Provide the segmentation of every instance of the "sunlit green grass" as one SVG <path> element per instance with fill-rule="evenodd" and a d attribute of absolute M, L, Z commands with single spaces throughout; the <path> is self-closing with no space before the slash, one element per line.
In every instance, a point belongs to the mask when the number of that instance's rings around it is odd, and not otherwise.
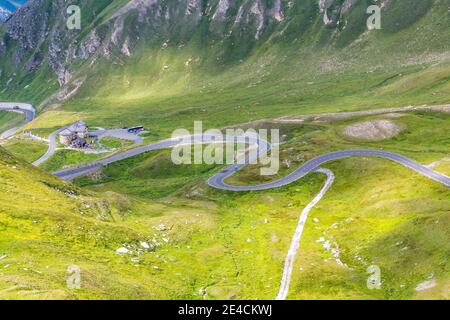
<path fill-rule="evenodd" d="M 17 140 L 10 140 L 7 144 L 3 145 L 5 149 L 19 158 L 31 163 L 32 162 L 40 158 L 47 150 L 48 146 L 46 142 L 34 141 L 30 139 L 21 139 Z"/>
<path fill-rule="evenodd" d="M 101 145 L 106 148 L 113 149 L 128 147 L 134 144 L 132 143 L 134 142 L 130 141 L 112 137 L 105 137 L 100 140 Z"/>
<path fill-rule="evenodd" d="M 448 278 L 443 261 L 448 246 L 445 241 L 448 225 L 446 214 L 450 205 L 447 188 L 387 160 L 368 158 L 339 160 L 326 166 L 336 173 L 336 181 L 332 189 L 311 213 L 295 268 L 290 299 L 355 298 L 389 298 L 446 297 L 443 291 L 414 292 L 415 287 L 433 274 L 437 280 L 438 288 L 444 286 Z M 219 226 L 216 236 L 202 238 L 201 245 L 206 247 L 198 252 L 195 257 L 208 264 L 210 281 L 200 280 L 208 298 L 273 298 L 277 293 L 283 261 L 300 212 L 318 191 L 325 178 L 313 174 L 290 186 L 265 192 L 233 193 L 210 189 L 202 181 L 212 174 L 213 168 L 202 166 L 184 168 L 172 165 L 166 151 L 144 155 L 112 165 L 104 171 L 105 179 L 93 182 L 83 177 L 77 183 L 84 186 L 94 183 L 92 190 L 103 191 L 110 190 L 135 196 L 143 200 L 161 198 L 164 204 L 179 207 L 183 198 L 213 201 L 219 205 Z M 280 177 L 305 160 L 296 156 L 308 157 L 332 150 L 366 147 L 398 152 L 424 163 L 447 156 L 450 145 L 446 133 L 449 115 L 434 113 L 413 113 L 389 120 L 403 123 L 408 129 L 394 139 L 375 143 L 351 141 L 340 134 L 341 127 L 354 122 L 384 117 L 366 117 L 331 123 L 307 123 L 298 127 L 291 125 L 286 130 L 289 139 L 282 149 L 282 158 L 291 161 L 291 169 L 283 166 Z M 383 283 L 381 290 L 370 291 L 366 286 L 366 267 L 375 263 L 381 268 Z M 341 259 L 349 268 L 338 266 L 334 257 L 315 241 L 324 236 L 340 247 Z M 255 168 L 249 168 L 238 174 L 231 182 L 242 184 L 256 183 L 260 179 Z M 195 264 L 189 257 L 180 258 L 178 251 L 176 261 L 186 258 L 190 265 Z M 414 147 L 406 149 L 411 143 Z"/>
<path fill-rule="evenodd" d="M 0 298 L 225 299 L 273 299 L 277 294 L 284 261 L 300 212 L 320 190 L 325 178 L 318 174 L 312 174 L 287 187 L 260 192 L 231 193 L 207 187 L 206 179 L 222 168 L 215 166 L 173 166 L 169 151 L 152 152 L 108 166 L 97 175 L 79 178 L 71 185 L 38 171 L 0 151 L 0 203 L 0 256 L 7 255 L 1 261 Z M 43 111 L 26 129 L 43 136 L 77 120 L 86 120 L 90 126 L 119 127 L 141 124 L 151 131 L 148 142 L 167 137 L 177 128 L 192 129 L 194 120 L 203 120 L 205 129 L 283 116 L 428 104 L 449 104 L 450 92 L 446 10 L 435 9 L 416 25 L 414 20 L 428 11 L 428 1 L 424 1 L 411 12 L 405 9 L 406 2 L 396 1 L 394 13 L 386 16 L 384 30 L 359 38 L 362 23 L 352 25 L 333 43 L 331 30 L 297 28 L 310 18 L 307 13 L 288 27 L 286 37 L 277 34 L 265 44 L 248 51 L 244 47 L 233 49 L 228 41 L 223 48 L 199 49 L 197 39 L 183 47 L 136 47 L 132 57 L 120 64 L 100 59 L 93 67 L 89 60 L 74 67 L 74 78 L 87 76 L 87 80 L 73 99 L 59 103 L 60 108 Z M 324 165 L 336 174 L 336 183 L 310 214 L 295 265 L 289 299 L 367 298 L 376 299 L 448 298 L 448 252 L 450 196 L 449 189 L 385 159 L 351 158 Z M 261 179 L 257 166 L 248 167 L 231 178 L 230 183 L 247 185 L 283 176 L 311 157 L 327 152 L 352 148 L 374 148 L 397 152 L 425 164 L 449 156 L 449 114 L 415 112 L 390 120 L 404 125 L 407 129 L 393 139 L 375 142 L 356 141 L 341 134 L 345 126 L 354 122 L 385 117 L 366 117 L 337 122 L 310 122 L 286 125 L 263 122 L 260 126 L 279 127 L 286 136 L 280 152 L 283 162 L 279 176 Z M 59 89 L 54 72 L 45 66 L 35 74 L 15 78 L 1 98 L 33 102 L 36 106 Z M 43 168 L 51 171 L 92 161 L 99 156 L 64 150 L 57 153 Z M 140 245 L 140 241 L 155 237 L 163 244 L 154 251 L 137 256 L 120 256 L 114 252 L 126 244 Z M 81 266 L 82 289 L 78 291 L 66 288 L 67 268 L 71 265 Z M 368 290 L 366 267 L 374 264 L 381 268 L 382 290 Z M 41 148 L 34 145 L 25 146 L 20 143 L 8 145 L 10 151 L 31 162 Z M 334 257 L 316 241 L 324 236 L 340 249 L 340 259 L 347 267 L 338 265 Z M 83 19 L 94 26 L 102 23 L 119 3 L 115 2 L 94 19 L 93 11 Z M 414 288 L 431 276 L 436 279 L 437 287 L 417 294 Z M 12 125 L 11 118 L 16 115 L 0 113 L 0 125 Z M 0 81 L 6 84 L 11 66 L 5 65 Z M 435 168 L 449 174 L 446 161 Z M 99 1 L 92 5 L 100 11 L 107 2 Z M 162 223 L 165 231 L 157 230 Z"/>
<path fill-rule="evenodd" d="M 1 110 L 0 111 L 0 132 L 3 132 L 9 129 L 14 127 L 20 123 L 23 119 L 25 117 L 21 114 L 13 112 L 9 112 Z"/>
<path fill-rule="evenodd" d="M 311 200 L 321 187 L 325 177 L 313 174 L 287 187 L 261 192 L 232 193 L 211 189 L 204 182 L 218 168 L 211 166 L 175 166 L 170 162 L 169 150 L 143 155 L 109 166 L 100 180 L 92 181 L 83 177 L 76 182 L 85 190 L 76 189 L 76 198 L 63 195 L 71 187 L 35 171 L 30 175 L 24 164 L 3 166 L 2 177 L 6 182 L 0 196 L 8 198 L 8 205 L 2 208 L 3 231 L 11 240 L 0 246 L 0 251 L 9 256 L 0 262 L 8 280 L 2 280 L 0 296 L 11 298 L 154 298 L 221 299 L 245 298 L 273 299 L 277 294 L 284 259 L 300 212 Z M 312 212 L 307 224 L 295 265 L 289 299 L 362 298 L 402 299 L 436 297 L 446 298 L 445 286 L 448 276 L 445 255 L 447 250 L 449 195 L 447 188 L 386 160 L 361 158 L 336 161 L 326 166 L 336 174 L 336 183 Z M 307 123 L 303 125 L 289 125 L 281 130 L 288 135 L 282 149 L 282 158 L 292 161 L 291 169 L 283 165 L 281 176 L 304 161 L 302 154 L 307 158 L 327 150 L 360 147 L 379 147 L 404 154 L 425 163 L 448 155 L 449 142 L 446 135 L 448 115 L 432 113 L 412 113 L 392 120 L 406 125 L 408 129 L 394 139 L 376 143 L 351 141 L 338 133 L 346 124 L 371 119 L 367 117 L 332 123 Z M 131 262 L 131 257 L 121 257 L 114 251 L 125 243 L 136 243 L 155 234 L 171 240 L 153 253 L 144 253 L 138 262 Z M 83 289 L 79 291 L 66 289 L 65 282 L 68 265 L 79 265 L 82 269 Z M 382 270 L 382 290 L 371 291 L 366 288 L 366 267 L 377 264 Z M 338 244 L 341 253 L 340 258 L 349 268 L 339 266 L 329 252 L 315 241 L 324 236 Z M 258 182 L 257 167 L 250 167 L 233 178 L 233 182 L 245 184 Z M 417 293 L 414 288 L 432 274 L 437 282 L 437 289 Z M 27 204 L 21 201 L 27 193 L 35 200 Z M 158 231 L 153 228 L 164 223 L 167 231 Z M 20 190 L 12 199 L 9 194 L 13 190 Z M 429 134 L 434 139 L 424 139 Z"/>
<path fill-rule="evenodd" d="M 71 150 L 65 149 L 67 150 L 57 150 L 54 156 L 49 159 L 49 160 L 42 164 L 43 169 L 50 172 L 59 170 L 73 166 L 79 165 L 91 162 L 97 159 L 105 156 L 106 154 L 102 153 L 96 154 L 98 153 L 85 153 L 80 150 Z"/>

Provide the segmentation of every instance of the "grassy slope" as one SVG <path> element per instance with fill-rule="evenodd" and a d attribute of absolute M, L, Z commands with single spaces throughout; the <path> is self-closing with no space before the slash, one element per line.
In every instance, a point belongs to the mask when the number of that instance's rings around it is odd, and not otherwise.
<path fill-rule="evenodd" d="M 167 48 L 151 43 L 139 42 L 133 50 L 133 57 L 113 57 L 111 61 L 101 59 L 92 67 L 90 61 L 76 65 L 74 78 L 89 76 L 76 98 L 62 104 L 64 111 L 73 112 L 95 125 L 112 126 L 141 123 L 167 134 L 177 127 L 191 125 L 193 119 L 202 119 L 210 126 L 221 126 L 255 119 L 292 114 L 362 109 L 425 103 L 448 103 L 450 90 L 448 45 L 449 27 L 444 1 L 436 1 L 432 8 L 429 1 L 418 1 L 411 12 L 408 1 L 397 0 L 391 3 L 391 9 L 383 14 L 383 30 L 366 33 L 364 27 L 364 5 L 360 4 L 354 10 L 346 28 L 326 28 L 312 3 L 302 3 L 274 32 L 269 38 L 265 37 L 249 51 L 233 43 L 239 39 L 214 39 L 214 44 L 207 45 L 200 32 L 186 43 L 177 38 L 173 39 Z M 45 68 L 29 79 L 36 83 L 22 90 L 28 80 L 23 80 L 17 90 L 7 90 L 2 96 L 32 101 L 38 104 L 44 99 L 37 96 L 48 95 L 55 89 L 50 71 Z M 88 12 L 97 13 L 97 17 L 90 14 L 84 18 L 87 26 L 78 37 L 83 38 L 92 26 L 100 26 L 122 1 L 99 1 Z M 42 116 L 55 123 L 57 114 L 50 111 Z"/>
<path fill-rule="evenodd" d="M 0 191 L 2 231 L 1 253 L 9 256 L 0 261 L 3 276 L 0 282 L 0 296 L 4 298 L 211 298 L 274 298 L 278 289 L 282 265 L 299 212 L 311 199 L 323 183 L 323 176 L 312 175 L 293 185 L 279 190 L 251 193 L 226 193 L 208 188 L 200 177 L 210 176 L 212 167 L 174 167 L 164 152 L 145 156 L 143 164 L 134 159 L 110 166 L 105 172 L 107 181 L 88 182 L 85 178 L 79 181 L 79 185 L 92 185 L 92 192 L 65 185 L 2 152 L 2 187 Z M 290 298 L 386 298 L 445 297 L 448 278 L 446 256 L 447 251 L 449 196 L 447 189 L 399 166 L 379 159 L 348 159 L 328 165 L 337 175 L 336 184 L 312 213 L 306 228 L 299 256 L 296 262 Z M 400 151 L 413 140 L 421 142 L 411 156 L 420 161 L 434 160 L 448 154 L 448 140 L 443 126 L 435 126 L 436 121 L 446 124 L 449 116 L 428 113 L 405 116 L 395 120 L 408 126 L 409 130 L 392 140 L 380 143 L 391 150 Z M 324 148 L 323 144 L 344 144 L 348 147 L 369 146 L 374 143 L 349 141 L 338 134 L 345 123 L 320 124 L 310 123 L 300 127 L 290 126 L 284 129 L 289 139 L 282 154 L 295 165 L 302 160 L 293 156 L 302 152 L 308 156 Z M 125 244 L 139 244 L 143 239 L 163 243 L 155 252 L 138 255 L 139 261 L 117 255 L 114 251 Z M 369 264 L 378 264 L 382 271 L 383 287 L 378 291 L 366 290 L 366 269 Z M 82 269 L 83 289 L 72 291 L 65 288 L 66 270 L 69 265 L 79 265 Z M 321 237 L 331 239 L 339 245 L 342 260 L 349 268 L 339 267 L 330 254 L 315 241 Z M 431 274 L 437 279 L 438 285 L 436 289 L 416 294 L 414 288 Z M 242 183 L 257 182 L 256 168 L 249 168 L 234 179 Z M 164 232 L 154 229 L 161 223 L 168 227 Z M 437 139 L 420 141 L 431 132 Z M 283 167 L 282 174 L 290 169 Z M 33 201 L 23 202 L 25 197 Z"/>
<path fill-rule="evenodd" d="M 290 298 L 384 298 L 447 297 L 445 289 L 448 284 L 447 263 L 445 257 L 449 249 L 445 239 L 448 235 L 448 211 L 450 207 L 447 189 L 387 160 L 362 158 L 338 161 L 327 166 L 337 174 L 336 184 L 313 212 L 308 222 L 295 270 Z M 286 251 L 300 211 L 320 188 L 324 178 L 314 175 L 284 189 L 262 192 L 238 194 L 211 190 L 198 178 L 211 176 L 213 167 L 173 167 L 167 152 L 142 156 L 113 165 L 104 171 L 104 179 L 93 181 L 83 177 L 77 181 L 80 186 L 89 186 L 98 191 L 112 190 L 138 197 L 144 201 L 162 199 L 171 203 L 183 202 L 182 198 L 215 201 L 219 206 L 220 222 L 201 243 L 207 257 L 208 267 L 220 262 L 220 270 L 210 271 L 211 283 L 206 290 L 209 298 L 273 298 L 276 294 Z M 295 167 L 309 157 L 329 150 L 360 147 L 379 148 L 399 152 L 424 163 L 448 156 L 449 141 L 447 135 L 449 115 L 421 113 L 407 115 L 394 120 L 409 128 L 399 136 L 391 140 L 376 143 L 349 140 L 341 135 L 342 129 L 347 124 L 372 118 L 355 119 L 334 123 L 308 123 L 301 126 L 291 125 L 283 128 L 289 139 L 282 152 L 282 157 L 290 161 Z M 366 288 L 366 268 L 373 264 L 381 266 L 383 282 L 382 290 L 372 292 Z M 338 266 L 332 255 L 316 242 L 322 236 L 339 246 L 342 260 L 349 268 Z M 258 182 L 259 177 L 255 169 L 245 169 L 232 182 L 245 184 Z M 425 281 L 433 273 L 439 285 L 434 291 L 427 291 L 419 295 L 414 290 L 418 283 Z M 203 257 L 203 252 L 193 248 L 193 253 Z M 229 257 L 233 258 L 233 266 L 227 263 Z M 281 176 L 291 169 L 284 167 Z M 319 224 L 312 221 L 313 217 L 320 219 Z M 180 187 L 187 184 L 180 192 Z"/>
<path fill-rule="evenodd" d="M 105 156 L 105 154 L 86 154 L 82 152 L 75 150 L 57 150 L 54 156 L 43 164 L 41 167 L 45 170 L 50 172 L 60 170 L 64 168 L 76 165 L 80 165 L 85 163 L 89 163 L 101 157 Z"/>
<path fill-rule="evenodd" d="M 213 65 L 207 60 L 219 54 L 213 51 L 204 53 L 193 44 L 181 48 L 175 47 L 152 49 L 138 47 L 133 57 L 127 58 L 125 64 L 99 63 L 77 98 L 66 103 L 63 108 L 69 111 L 84 112 L 87 119 L 96 125 L 116 125 L 142 123 L 157 130 L 170 131 L 177 127 L 191 125 L 193 119 L 201 119 L 209 126 L 218 127 L 263 118 L 284 115 L 363 109 L 426 103 L 431 104 L 448 103 L 450 90 L 448 46 L 444 40 L 450 35 L 448 25 L 436 21 L 446 21 L 442 11 L 437 8 L 409 28 L 392 31 L 378 31 L 362 35 L 358 40 L 343 48 L 336 47 L 316 48 L 317 37 L 322 33 L 312 31 L 298 40 L 279 36 L 255 49 L 247 59 L 226 63 L 220 61 Z M 424 34 L 434 33 L 428 41 L 424 41 Z M 405 43 L 406 49 L 397 43 Z M 186 65 L 190 58 L 192 63 Z"/>
<path fill-rule="evenodd" d="M 29 139 L 17 139 L 19 140 L 14 139 L 7 142 L 6 144 L 2 145 L 5 149 L 15 156 L 26 161 L 31 163 L 41 157 L 46 151 L 48 147 L 46 143 L 38 141 L 34 141 Z"/>
<path fill-rule="evenodd" d="M 281 190 L 242 194 L 226 193 L 209 189 L 203 181 L 218 167 L 175 167 L 169 162 L 168 151 L 141 156 L 108 167 L 99 181 L 80 179 L 77 183 L 92 194 L 69 198 L 42 182 L 50 181 L 63 189 L 59 182 L 35 171 L 30 175 L 22 162 L 18 170 L 2 166 L 1 177 L 8 182 L 0 191 L 1 202 L 9 202 L 0 215 L 5 236 L 0 248 L 9 258 L 0 260 L 3 276 L 0 281 L 0 296 L 9 298 L 44 297 L 97 298 L 273 298 L 277 293 L 283 262 L 299 212 L 320 189 L 324 177 L 314 175 Z M 48 110 L 27 128 L 41 134 L 48 134 L 60 126 L 81 118 L 90 124 L 108 127 L 143 124 L 155 131 L 155 139 L 169 135 L 176 127 L 191 128 L 193 120 L 204 120 L 208 128 L 275 116 L 408 105 L 448 103 L 450 92 L 448 53 L 445 46 L 449 31 L 444 12 L 436 9 L 419 22 L 403 29 L 387 21 L 386 30 L 363 37 L 347 48 L 341 43 L 329 50 L 316 50 L 317 43 L 326 42 L 329 34 L 309 32 L 314 35 L 295 40 L 295 29 L 284 41 L 275 41 L 254 50 L 246 60 L 219 65 L 202 61 L 215 54 L 199 51 L 195 44 L 180 48 L 154 49 L 140 48 L 124 67 L 104 62 L 98 64 L 76 98 L 65 103 L 60 110 Z M 349 159 L 329 164 L 337 176 L 336 185 L 312 213 L 320 222 L 308 221 L 299 257 L 296 263 L 290 298 L 386 298 L 447 297 L 448 277 L 448 231 L 449 193 L 447 189 L 387 161 L 371 159 Z M 282 154 L 296 165 L 308 157 L 332 150 L 363 146 L 390 149 L 425 163 L 448 156 L 448 115 L 412 114 L 396 120 L 410 128 L 392 141 L 372 143 L 344 139 L 339 130 L 347 123 L 311 123 L 283 127 L 290 139 Z M 145 253 L 138 264 L 113 252 L 124 243 L 136 243 L 146 237 L 169 238 L 170 242 L 153 253 Z M 47 81 L 53 77 L 49 70 L 41 70 L 28 88 L 14 98 L 39 102 L 54 89 Z M 80 292 L 65 289 L 66 267 L 73 264 L 82 266 L 84 286 Z M 382 271 L 383 285 L 380 291 L 367 291 L 365 267 L 378 264 Z M 352 269 L 341 268 L 316 240 L 325 235 L 340 246 L 341 260 Z M 419 295 L 414 290 L 415 286 L 426 279 L 433 272 L 439 287 Z M 245 184 L 259 181 L 255 169 L 249 168 L 232 180 Z M 161 233 L 152 228 L 162 223 L 173 228 Z M 84 203 L 88 201 L 93 209 L 83 217 L 79 212 L 86 209 Z M 187 68 L 184 63 L 191 57 L 200 61 Z M 448 57 L 436 65 L 433 58 L 442 54 Z M 109 210 L 104 209 L 102 197 L 109 199 Z M 439 168 L 450 175 L 449 167 L 443 163 Z M 341 41 L 353 40 L 350 31 Z M 303 41 L 311 44 L 308 50 L 299 44 Z M 31 197 L 34 201 L 24 204 L 21 199 Z M 86 66 L 80 66 L 80 74 L 86 73 Z M 21 192 L 11 199 L 12 191 Z M 398 43 L 410 43 L 405 48 Z"/>
<path fill-rule="evenodd" d="M 147 252 L 139 256 L 141 263 L 131 262 L 131 256 L 121 257 L 114 252 L 125 243 L 140 245 L 138 240 L 155 239 L 163 243 L 161 232 L 157 231 L 152 227 L 160 224 L 161 219 L 154 218 L 166 211 L 170 216 L 171 207 L 156 204 L 152 205 L 132 201 L 126 197 L 111 193 L 100 198 L 63 183 L 30 167 L 0 149 L 2 187 L 0 191 L 2 206 L 0 210 L 1 234 L 0 250 L 2 271 L 0 281 L 0 298 L 34 298 L 135 298 L 194 297 L 190 287 L 181 288 L 184 278 L 174 285 L 173 280 L 164 277 L 162 271 L 167 262 L 160 258 L 159 251 L 166 252 L 164 244 L 153 253 Z M 198 215 L 202 211 L 186 207 L 179 209 L 173 218 L 164 217 L 167 225 L 175 225 L 175 230 L 169 231 L 167 237 L 174 233 L 181 243 L 187 241 L 192 231 L 205 232 L 215 220 L 208 214 Z M 66 269 L 70 265 L 79 265 L 82 269 L 83 288 L 79 291 L 68 290 L 65 285 L 67 277 Z M 192 226 L 177 230 L 177 220 L 182 217 L 192 220 Z M 146 272 L 135 272 L 139 269 Z M 31 200 L 23 202 L 24 198 Z"/>

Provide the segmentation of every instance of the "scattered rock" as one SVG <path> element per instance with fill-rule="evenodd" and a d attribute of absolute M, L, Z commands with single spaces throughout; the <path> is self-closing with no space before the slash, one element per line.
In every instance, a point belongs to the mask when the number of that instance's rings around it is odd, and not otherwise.
<path fill-rule="evenodd" d="M 340 256 L 340 252 L 341 254 L 338 244 L 335 242 L 331 243 L 331 241 L 329 240 L 325 240 L 322 245 L 324 249 L 331 253 L 333 257 L 334 257 L 337 264 L 341 266 L 349 268 L 348 267 L 348 266 L 341 261 Z M 324 240 L 326 239 L 322 238 L 318 240 Z"/>
<path fill-rule="evenodd" d="M 117 255 L 118 254 L 130 254 L 131 252 L 131 251 L 124 247 L 122 247 L 116 250 Z"/>
<path fill-rule="evenodd" d="M 278 237 L 274 232 L 271 237 L 271 241 L 272 243 L 276 243 L 279 242 L 279 238 Z"/>
<path fill-rule="evenodd" d="M 436 286 L 436 281 L 433 279 L 429 280 L 428 280 L 421 283 L 414 289 L 417 291 L 422 291 L 430 289 Z"/>
<path fill-rule="evenodd" d="M 88 178 L 93 181 L 98 181 L 106 177 L 106 175 L 99 169 L 97 170 L 96 170 L 87 174 Z"/>

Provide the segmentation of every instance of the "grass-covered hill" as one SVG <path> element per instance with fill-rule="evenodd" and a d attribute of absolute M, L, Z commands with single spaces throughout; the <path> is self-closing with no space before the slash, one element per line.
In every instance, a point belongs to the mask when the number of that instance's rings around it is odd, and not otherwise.
<path fill-rule="evenodd" d="M 220 119 L 221 125 L 271 116 L 345 109 L 364 109 L 381 106 L 448 102 L 449 96 L 449 35 L 448 2 L 441 0 L 389 0 L 377 1 L 382 8 L 382 29 L 369 32 L 366 27 L 367 7 L 374 3 L 364 0 L 252 1 L 126 1 L 122 0 L 72 1 L 81 6 L 82 30 L 67 30 L 66 1 L 31 0 L 26 7 L 19 10 L 2 28 L 0 47 L 0 83 L 2 87 L 0 98 L 31 101 L 40 108 L 62 106 L 64 110 L 83 112 L 87 118 L 104 125 L 121 119 L 125 122 L 140 122 L 147 125 L 175 127 L 191 121 L 192 117 L 212 121 L 211 125 L 218 125 L 214 119 Z"/>
<path fill-rule="evenodd" d="M 215 190 L 206 186 L 206 178 L 221 168 L 208 165 L 176 167 L 170 160 L 170 151 L 153 152 L 114 164 L 95 175 L 78 179 L 74 184 L 66 184 L 14 157 L 0 148 L 0 237 L 0 298 L 97 298 L 144 299 L 167 298 L 210 299 L 273 299 L 278 291 L 284 259 L 300 212 L 320 190 L 325 177 L 313 174 L 287 187 L 263 192 L 235 193 Z M 295 265 L 289 299 L 362 299 L 418 299 L 429 298 L 448 299 L 448 283 L 449 192 L 448 188 L 386 160 L 371 158 L 350 158 L 326 165 L 337 175 L 333 187 L 310 214 Z M 285 175 L 308 157 L 332 150 L 348 148 L 379 147 L 404 154 L 424 164 L 447 157 L 449 145 L 447 130 L 448 114 L 426 112 L 404 113 L 399 116 L 384 115 L 328 122 L 308 121 L 300 125 L 287 124 L 280 126 L 286 136 L 281 153 L 282 167 L 280 175 Z M 396 137 L 379 141 L 363 140 L 347 137 L 344 130 L 347 126 L 379 119 L 391 121 L 403 129 Z M 371 264 L 381 268 L 381 290 L 369 290 L 366 285 L 368 275 L 366 271 Z M 244 184 L 261 182 L 257 168 L 249 167 L 233 178 L 233 183 Z M 82 285 L 80 290 L 69 289 L 66 285 L 68 266 L 80 266 Z M 437 161 L 433 168 L 450 175 L 449 160 Z M 121 247 L 131 251 L 124 254 L 115 252 Z M 427 289 L 420 289 L 424 282 L 432 285 Z"/>
<path fill-rule="evenodd" d="M 435 169 L 449 175 L 449 113 L 411 112 L 354 118 L 339 121 L 315 119 L 284 124 L 272 119 L 283 116 L 428 104 L 448 104 L 450 99 L 449 25 L 447 0 L 382 0 L 382 30 L 366 30 L 366 8 L 374 2 L 363 0 L 309 0 L 305 1 L 263 0 L 162 1 L 90 0 L 71 1 L 82 8 L 82 30 L 66 30 L 66 0 L 31 0 L 0 27 L 0 100 L 31 102 L 38 108 L 38 117 L 25 129 L 44 137 L 62 126 L 83 118 L 91 127 L 119 127 L 141 124 L 147 127 L 146 143 L 164 138 L 180 127 L 191 128 L 194 120 L 204 120 L 205 127 L 221 127 L 262 119 L 257 126 L 280 128 L 283 136 L 281 176 L 313 156 L 336 150 L 355 148 L 376 148 L 397 152 L 422 163 L 435 163 Z M 273 299 L 278 292 L 283 264 L 300 213 L 322 187 L 325 178 L 315 173 L 287 187 L 262 192 L 234 193 L 213 190 L 205 182 L 219 166 L 174 166 L 169 151 L 151 152 L 111 165 L 96 173 L 67 184 L 27 164 L 46 152 L 45 143 L 24 137 L 8 141 L 0 152 L 0 298 L 80 298 Z M 359 298 L 382 299 L 448 298 L 449 271 L 449 189 L 384 159 L 365 158 L 337 160 L 327 165 L 336 175 L 335 184 L 310 215 L 295 264 L 289 299 Z M 391 121 L 400 129 L 397 135 L 383 140 L 357 139 L 346 134 L 348 126 L 376 120 Z M 41 168 L 50 171 L 98 158 L 72 150 L 61 150 Z M 366 283 L 368 265 L 378 265 L 383 273 L 381 290 L 368 290 Z M 235 184 L 261 183 L 257 169 L 251 166 L 231 179 Z M 69 266 L 80 266 L 82 285 L 78 291 L 66 287 Z M 20 122 L 20 115 L 0 112 L 0 131 Z M 121 148 L 123 142 L 109 141 Z"/>

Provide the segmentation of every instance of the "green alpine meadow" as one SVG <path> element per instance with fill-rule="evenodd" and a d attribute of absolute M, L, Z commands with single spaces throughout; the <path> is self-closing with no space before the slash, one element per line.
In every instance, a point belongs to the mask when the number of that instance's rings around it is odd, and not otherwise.
<path fill-rule="evenodd" d="M 26 1 L 0 1 L 0 300 L 448 300 L 450 295 L 450 1 L 446 0 L 30 0 Z"/>

